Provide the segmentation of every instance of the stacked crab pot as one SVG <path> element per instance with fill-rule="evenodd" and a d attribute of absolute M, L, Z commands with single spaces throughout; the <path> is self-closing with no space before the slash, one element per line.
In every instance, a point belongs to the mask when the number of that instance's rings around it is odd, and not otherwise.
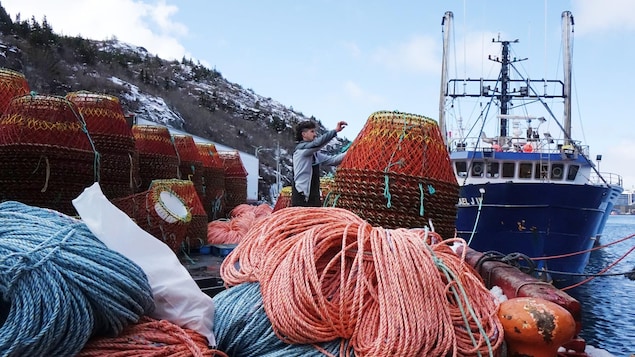
<path fill-rule="evenodd" d="M 443 237 L 454 237 L 455 204 L 458 200 L 459 188 L 451 167 L 449 156 L 436 121 L 419 115 L 397 112 L 381 111 L 372 114 L 348 150 L 343 161 L 337 168 L 335 178 L 330 192 L 326 193 L 325 205 L 349 209 L 372 224 L 388 228 L 413 228 L 429 226 L 430 222 L 436 231 Z"/>

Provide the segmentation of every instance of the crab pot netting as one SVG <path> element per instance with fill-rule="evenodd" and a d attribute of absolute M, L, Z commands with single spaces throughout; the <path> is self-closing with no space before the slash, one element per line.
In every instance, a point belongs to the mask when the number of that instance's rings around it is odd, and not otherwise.
<path fill-rule="evenodd" d="M 237 151 L 219 151 L 218 153 L 223 162 L 225 174 L 225 197 L 224 212 L 229 212 L 238 205 L 246 203 L 247 197 L 247 178 L 248 173 L 243 164 L 239 154 Z"/>
<path fill-rule="evenodd" d="M 0 68 L 0 114 L 4 113 L 13 98 L 30 93 L 30 89 L 27 80 L 23 74 L 6 68 Z"/>
<path fill-rule="evenodd" d="M 26 95 L 13 98 L 0 120 L 0 200 L 16 200 L 27 204 L 56 210 L 69 215 L 77 215 L 71 201 L 98 179 L 99 158 L 76 106 L 71 102 L 62 97 L 42 95 Z"/>
<path fill-rule="evenodd" d="M 135 146 L 138 156 L 140 183 L 138 190 L 144 191 L 148 189 L 152 181 L 156 179 L 169 179 L 178 178 L 178 171 L 179 165 L 178 158 L 171 135 L 167 127 L 151 125 L 133 125 L 132 130 L 133 136 L 135 140 Z"/>
<path fill-rule="evenodd" d="M 187 234 L 188 228 L 192 217 L 183 198 L 169 188 L 161 185 L 156 185 L 148 190 L 125 197 L 118 198 L 111 200 L 112 203 L 131 218 L 142 229 L 163 242 L 175 253 L 179 252 Z"/>
<path fill-rule="evenodd" d="M 292 187 L 290 186 L 286 186 L 281 189 L 275 204 L 272 211 L 273 212 L 280 210 L 284 208 L 287 208 L 291 206 L 291 201 Z"/>
<path fill-rule="evenodd" d="M 191 220 L 189 224 L 185 236 L 184 241 L 186 248 L 200 248 L 207 240 L 208 217 L 192 181 L 188 180 L 168 179 L 164 180 L 154 180 L 151 184 L 151 189 L 155 189 L 166 188 L 170 190 L 180 197 L 188 208 L 191 215 Z"/>
<path fill-rule="evenodd" d="M 173 135 L 172 137 L 179 160 L 179 179 L 192 181 L 201 201 L 204 197 L 203 180 L 203 164 L 197 147 L 192 136 L 188 135 Z"/>
<path fill-rule="evenodd" d="M 203 166 L 203 183 L 204 193 L 203 204 L 210 220 L 214 220 L 220 218 L 220 214 L 223 209 L 222 204 L 225 191 L 225 173 L 223 164 L 223 160 L 219 156 L 214 144 L 208 143 L 196 143 Z"/>
<path fill-rule="evenodd" d="M 327 193 L 325 205 L 347 208 L 373 224 L 387 228 L 411 228 L 427 226 L 430 219 L 435 230 L 444 237 L 454 237 L 454 226 L 459 188 L 451 168 L 450 160 L 437 123 L 433 120 L 419 115 L 388 111 L 373 113 L 350 147 L 342 163 L 338 166 L 331 191 Z"/>
<path fill-rule="evenodd" d="M 69 93 L 65 97 L 77 106 L 85 122 L 89 133 L 100 156 L 100 185 L 106 197 L 113 198 L 128 196 L 136 192 L 135 178 L 139 177 L 137 158 L 134 138 L 130 127 L 127 122 L 118 98 L 108 95 L 81 91 Z"/>

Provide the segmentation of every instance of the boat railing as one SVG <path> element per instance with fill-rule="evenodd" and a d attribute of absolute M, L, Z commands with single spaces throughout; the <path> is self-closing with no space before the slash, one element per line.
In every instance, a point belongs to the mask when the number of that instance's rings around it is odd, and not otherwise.
<path fill-rule="evenodd" d="M 559 139 L 548 136 L 546 137 L 533 138 L 510 137 L 500 140 L 496 138 L 471 137 L 463 138 L 458 138 L 451 140 L 449 148 L 451 152 L 464 151 L 484 151 L 491 152 L 491 151 L 539 153 L 548 154 L 557 154 L 555 153 L 570 154 L 581 153 L 588 157 L 589 153 L 589 149 L 588 145 L 581 145 L 579 141 Z"/>
<path fill-rule="evenodd" d="M 593 184 L 603 184 L 605 183 L 614 186 L 624 187 L 623 186 L 622 176 L 618 174 L 609 172 L 600 172 L 600 174 L 592 174 L 589 181 Z"/>

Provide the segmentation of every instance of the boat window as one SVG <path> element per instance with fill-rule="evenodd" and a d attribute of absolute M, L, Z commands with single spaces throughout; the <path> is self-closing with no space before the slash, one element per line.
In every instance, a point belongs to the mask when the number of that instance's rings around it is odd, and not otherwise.
<path fill-rule="evenodd" d="M 553 164 L 551 168 L 551 179 L 556 180 L 562 180 L 563 178 L 564 168 L 564 164 Z"/>
<path fill-rule="evenodd" d="M 500 170 L 500 166 L 498 162 L 490 162 L 488 163 L 487 164 L 487 172 L 486 176 L 489 178 L 498 178 L 500 174 L 499 175 Z"/>
<path fill-rule="evenodd" d="M 467 163 L 464 161 L 456 161 L 455 164 L 456 175 L 460 177 L 467 177 Z"/>
<path fill-rule="evenodd" d="M 577 165 L 569 165 L 568 173 L 567 176 L 567 180 L 571 181 L 575 180 L 577 174 L 579 169 L 579 166 Z"/>
<path fill-rule="evenodd" d="M 534 166 L 530 163 L 520 163 L 519 168 L 519 178 L 531 178 L 532 176 L 532 166 Z"/>
<path fill-rule="evenodd" d="M 549 165 L 545 164 L 536 163 L 535 178 L 538 179 L 546 179 L 548 178 L 549 170 Z"/>
<path fill-rule="evenodd" d="M 513 178 L 515 175 L 515 163 L 513 162 L 504 162 L 502 166 L 502 177 L 507 178 Z"/>
<path fill-rule="evenodd" d="M 471 176 L 474 177 L 483 177 L 484 163 L 479 161 L 476 161 L 472 162 L 471 172 Z"/>

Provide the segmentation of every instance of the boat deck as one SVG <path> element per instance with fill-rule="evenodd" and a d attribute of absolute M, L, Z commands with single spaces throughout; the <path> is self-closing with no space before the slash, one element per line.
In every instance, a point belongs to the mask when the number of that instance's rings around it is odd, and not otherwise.
<path fill-rule="evenodd" d="M 225 289 L 224 284 L 220 275 L 220 267 L 224 258 L 224 257 L 208 254 L 192 253 L 190 254 L 183 254 L 178 257 L 180 261 L 190 274 L 201 290 L 208 295 L 212 297 Z"/>

